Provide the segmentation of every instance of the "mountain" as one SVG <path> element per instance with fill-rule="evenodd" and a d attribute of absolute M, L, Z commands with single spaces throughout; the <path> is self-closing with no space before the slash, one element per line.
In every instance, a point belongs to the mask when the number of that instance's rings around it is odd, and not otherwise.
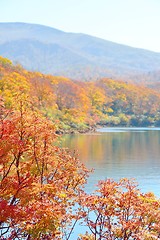
<path fill-rule="evenodd" d="M 56 75 L 64 75 L 73 79 L 85 80 L 96 79 L 101 77 L 126 78 L 137 79 L 137 76 L 160 70 L 160 53 L 158 53 L 142 49 L 135 48 L 115 43 L 95 37 L 80 33 L 67 33 L 53 28 L 35 24 L 19 23 L 0 23 L 0 55 L 1 55 L 10 59 L 14 62 L 20 64 L 29 70 L 34 70 Z"/>

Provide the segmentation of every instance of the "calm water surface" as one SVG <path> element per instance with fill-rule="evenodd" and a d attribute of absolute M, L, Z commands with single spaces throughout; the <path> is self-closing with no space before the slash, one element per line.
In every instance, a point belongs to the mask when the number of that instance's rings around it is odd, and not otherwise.
<path fill-rule="evenodd" d="M 140 188 L 143 192 L 150 191 L 154 192 L 158 196 L 160 196 L 160 128 L 104 128 L 98 129 L 96 133 L 90 134 L 84 134 L 68 135 L 64 136 L 62 142 L 62 146 L 67 147 L 73 151 L 75 150 L 78 152 L 80 160 L 89 168 L 94 168 L 94 173 L 90 177 L 86 188 L 88 192 L 91 192 L 94 188 L 97 182 L 102 179 L 111 178 L 118 180 L 124 177 L 130 178 L 134 178 L 138 181 Z"/>

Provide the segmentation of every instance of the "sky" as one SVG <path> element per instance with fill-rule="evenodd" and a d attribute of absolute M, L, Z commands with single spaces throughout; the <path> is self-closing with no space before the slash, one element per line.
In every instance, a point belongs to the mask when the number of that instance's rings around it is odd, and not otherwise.
<path fill-rule="evenodd" d="M 135 47 L 142 48 L 158 52 L 160 52 L 160 0 L 0 0 L 0 22 L 23 22 L 40 24 L 53 27 L 61 30 L 67 32 L 84 33 L 111 41 Z"/>

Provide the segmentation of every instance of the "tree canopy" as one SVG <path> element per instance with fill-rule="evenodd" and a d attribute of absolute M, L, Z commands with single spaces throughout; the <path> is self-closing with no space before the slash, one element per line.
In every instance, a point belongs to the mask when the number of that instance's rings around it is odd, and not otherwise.
<path fill-rule="evenodd" d="M 4 240 L 19 239 L 25 240 L 52 239 L 57 239 L 67 240 L 72 239 L 72 233 L 76 224 L 83 224 L 88 228 L 87 232 L 79 235 L 78 240 L 101 240 L 105 239 L 112 240 L 147 240 L 160 238 L 160 201 L 151 193 L 143 193 L 139 191 L 138 186 L 134 180 L 122 179 L 118 182 L 110 179 L 99 182 L 97 189 L 94 193 L 89 194 L 85 192 L 84 187 L 90 172 L 78 159 L 76 153 L 70 153 L 68 149 L 60 148 L 57 143 L 57 131 L 75 129 L 82 130 L 98 124 L 124 124 L 159 124 L 159 93 L 143 86 L 139 86 L 109 79 L 102 79 L 96 82 L 89 82 L 85 83 L 72 81 L 63 77 L 56 77 L 35 72 L 29 72 L 19 66 L 14 66 L 9 59 L 0 58 L 0 239 Z"/>

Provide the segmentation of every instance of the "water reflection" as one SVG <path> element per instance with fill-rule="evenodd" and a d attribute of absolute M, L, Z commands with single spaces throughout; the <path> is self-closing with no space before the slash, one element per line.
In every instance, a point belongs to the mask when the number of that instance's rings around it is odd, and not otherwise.
<path fill-rule="evenodd" d="M 105 129 L 99 129 L 98 133 L 92 134 L 87 134 L 83 135 L 79 134 L 75 135 L 67 135 L 63 137 L 62 145 L 72 150 L 78 150 L 80 160 L 85 163 L 87 167 L 96 169 L 94 173 L 90 178 L 87 186 L 87 190 L 90 191 L 97 182 L 98 180 L 108 178 L 113 178 L 116 180 L 123 177 L 131 177 L 136 178 L 140 185 L 143 191 L 154 191 L 156 195 L 160 195 L 160 150 L 160 129 L 136 128 L 131 129 L 129 128 L 119 128 L 115 129 L 111 128 Z"/>

